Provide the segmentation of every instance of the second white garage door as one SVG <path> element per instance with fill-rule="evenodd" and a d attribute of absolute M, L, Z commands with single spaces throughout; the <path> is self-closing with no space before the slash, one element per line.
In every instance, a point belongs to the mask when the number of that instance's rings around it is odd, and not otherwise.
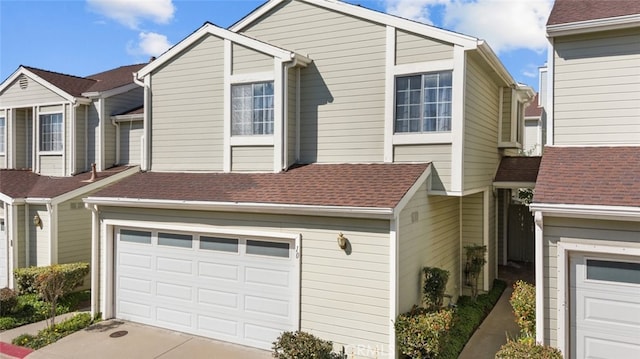
<path fill-rule="evenodd" d="M 574 254 L 571 258 L 571 337 L 572 345 L 570 358 L 638 358 L 640 354 L 640 258 L 630 257 L 605 257 L 592 255 Z"/>
<path fill-rule="evenodd" d="M 297 263 L 294 240 L 281 240 L 175 233 L 140 229 L 118 229 L 116 233 L 116 317 L 123 319 L 270 350 L 273 342 L 282 331 L 297 329 Z"/>

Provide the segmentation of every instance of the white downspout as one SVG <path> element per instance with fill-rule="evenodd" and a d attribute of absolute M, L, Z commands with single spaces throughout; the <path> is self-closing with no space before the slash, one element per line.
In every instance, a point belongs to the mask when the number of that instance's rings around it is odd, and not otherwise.
<path fill-rule="evenodd" d="M 105 168 L 105 120 L 106 122 L 105 113 L 105 99 L 101 97 L 98 101 L 99 101 L 99 137 L 98 135 L 99 141 L 99 154 L 97 157 L 97 170 L 102 172 Z"/>
<path fill-rule="evenodd" d="M 91 211 L 92 215 L 92 224 L 91 247 L 91 298 L 90 302 L 91 316 L 94 317 L 99 310 L 98 305 L 99 301 L 98 300 L 100 291 L 99 284 L 99 275 L 100 271 L 99 262 L 99 237 L 100 229 L 98 207 L 94 205 L 85 204 L 85 207 Z"/>
<path fill-rule="evenodd" d="M 71 123 L 70 136 L 70 146 L 71 146 L 69 167 L 71 176 L 77 174 L 76 158 L 77 146 L 76 135 L 77 119 L 76 114 L 77 108 L 81 105 L 77 101 L 72 107 Z"/>
<path fill-rule="evenodd" d="M 285 64 L 285 68 L 283 76 L 283 83 L 282 90 L 283 100 L 282 104 L 283 110 L 283 129 L 282 134 L 283 138 L 282 155 L 282 169 L 286 171 L 289 166 L 289 160 L 288 151 L 289 147 L 288 134 L 289 113 L 288 109 L 289 99 L 288 92 L 289 70 L 297 66 L 299 61 L 294 57 L 292 62 Z"/>
<path fill-rule="evenodd" d="M 29 204 L 26 202 L 24 206 L 25 218 L 24 224 L 25 228 L 25 266 L 27 267 L 31 266 L 30 245 L 30 227 L 32 224 L 30 216 L 29 208 Z M 17 217 L 16 219 L 16 226 L 17 224 Z"/>
<path fill-rule="evenodd" d="M 150 130 L 151 92 L 150 88 L 151 84 L 151 75 L 149 74 L 144 77 L 144 82 L 140 81 L 134 73 L 133 78 L 134 83 L 144 88 L 143 125 L 143 135 L 141 140 L 142 144 L 142 148 L 141 171 L 146 171 L 150 170 L 150 147 Z"/>
<path fill-rule="evenodd" d="M 540 343 L 544 343 L 544 294 L 544 248 L 543 225 L 543 213 L 539 211 L 534 213 L 535 231 L 535 277 L 536 299 L 536 307 L 535 311 L 536 319 L 536 342 Z"/>
<path fill-rule="evenodd" d="M 88 139 L 89 123 L 88 110 L 90 105 L 86 105 L 88 106 L 85 106 L 84 127 L 85 131 L 84 132 L 84 165 L 83 172 L 87 170 L 89 168 L 88 155 Z"/>

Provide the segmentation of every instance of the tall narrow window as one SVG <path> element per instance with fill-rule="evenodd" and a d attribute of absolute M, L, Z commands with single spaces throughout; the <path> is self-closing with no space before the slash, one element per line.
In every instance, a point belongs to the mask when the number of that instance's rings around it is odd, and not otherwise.
<path fill-rule="evenodd" d="M 273 82 L 258 83 L 237 85 L 232 85 L 232 135 L 260 135 L 273 134 L 274 114 L 274 93 Z"/>
<path fill-rule="evenodd" d="M 57 151 L 62 151 L 63 147 L 63 135 L 62 113 L 56 114 L 48 114 L 40 115 L 40 151 L 46 152 Z"/>
<path fill-rule="evenodd" d="M 451 130 L 452 73 L 451 71 L 444 71 L 419 75 L 396 77 L 396 84 L 395 133 L 447 132 Z"/>
<path fill-rule="evenodd" d="M 4 154 L 5 152 L 5 143 L 6 145 L 5 136 L 5 119 L 4 117 L 0 117 L 0 154 Z"/>

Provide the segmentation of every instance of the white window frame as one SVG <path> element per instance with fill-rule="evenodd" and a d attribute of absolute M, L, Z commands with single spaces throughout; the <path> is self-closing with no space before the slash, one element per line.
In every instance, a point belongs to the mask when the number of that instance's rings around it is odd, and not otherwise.
<path fill-rule="evenodd" d="M 39 113 L 38 120 L 38 149 L 40 153 L 45 154 L 62 154 L 64 150 L 64 116 L 62 112 L 53 112 L 49 113 Z M 53 133 L 52 136 L 60 136 L 60 149 L 43 149 L 44 141 L 43 118 L 47 116 L 54 116 L 59 114 L 60 118 L 60 133 Z M 55 141 L 51 142 L 50 145 L 55 145 Z"/>
<path fill-rule="evenodd" d="M 6 122 L 6 117 L 2 116 L 0 116 L 0 155 L 5 155 L 6 151 L 5 149 L 6 147 L 6 127 L 7 129 Z"/>
<path fill-rule="evenodd" d="M 231 86 L 231 137 L 238 136 L 252 137 L 257 136 L 273 136 L 275 131 L 274 127 L 276 119 L 275 118 L 275 85 L 273 80 L 261 81 L 239 83 L 232 83 Z M 251 114 L 251 134 L 233 134 L 234 124 L 234 110 L 233 103 L 235 98 L 233 94 L 234 88 L 241 87 L 246 87 L 250 86 L 252 91 L 251 97 L 251 109 L 243 109 L 243 111 L 249 111 Z M 271 124 L 271 133 L 253 133 L 255 123 L 256 123 L 254 103 L 256 98 L 255 91 L 255 85 L 271 84 L 272 93 L 269 95 L 263 95 L 264 98 L 271 97 L 271 107 L 264 107 L 260 109 L 264 116 L 269 109 L 272 113 Z M 269 122 L 263 120 L 263 125 L 266 126 Z"/>
<path fill-rule="evenodd" d="M 397 74 L 394 78 L 394 101 L 393 106 L 394 110 L 393 117 L 393 130 L 394 136 L 436 134 L 450 134 L 452 130 L 453 114 L 453 70 L 440 70 L 436 71 L 432 71 L 408 74 Z M 448 86 L 450 94 L 449 95 L 450 101 L 435 101 L 436 104 L 444 103 L 448 102 L 449 110 L 449 115 L 448 130 L 424 130 L 424 121 L 426 121 L 424 114 L 424 106 L 425 76 L 434 75 L 439 75 L 442 73 L 448 73 L 451 79 L 451 84 Z M 402 78 L 418 77 L 420 77 L 420 93 L 419 104 L 420 108 L 419 113 L 420 122 L 419 131 L 413 131 L 399 132 L 395 130 L 398 122 L 397 110 L 398 106 L 397 99 L 398 92 L 397 81 Z M 441 88 L 446 88 L 440 86 L 440 80 L 438 76 L 438 85 L 436 88 L 436 93 L 439 93 Z M 436 113 L 435 119 L 437 124 L 441 120 L 439 114 Z"/>

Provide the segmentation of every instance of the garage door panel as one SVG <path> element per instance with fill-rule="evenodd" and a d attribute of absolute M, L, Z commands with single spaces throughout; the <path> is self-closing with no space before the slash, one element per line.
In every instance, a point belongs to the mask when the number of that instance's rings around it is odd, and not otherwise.
<path fill-rule="evenodd" d="M 185 301 L 193 301 L 193 287 L 185 285 L 180 285 L 172 283 L 167 283 L 158 281 L 156 284 L 156 296 L 160 298 L 184 300 Z"/>
<path fill-rule="evenodd" d="M 131 291 L 137 293 L 147 294 L 151 294 L 152 286 L 152 280 L 131 277 L 123 275 L 119 279 L 119 288 L 122 290 Z"/>
<path fill-rule="evenodd" d="M 153 261 L 151 255 L 137 254 L 121 251 L 119 257 L 119 265 L 121 269 L 127 268 L 146 269 L 150 269 Z"/>
<path fill-rule="evenodd" d="M 118 305 L 119 315 L 122 319 L 135 320 L 143 320 L 147 323 L 152 317 L 152 306 L 148 304 L 137 302 L 125 300 L 118 300 Z"/>
<path fill-rule="evenodd" d="M 191 276 L 194 272 L 193 267 L 193 261 L 190 259 L 181 259 L 171 258 L 162 256 L 156 258 L 156 267 L 158 272 L 161 272 L 175 274 L 183 274 Z"/>
<path fill-rule="evenodd" d="M 608 324 L 616 326 L 621 325 L 627 325 L 636 329 L 640 329 L 640 323 L 631 319 L 640 317 L 640 304 L 622 300 L 618 298 L 605 299 L 601 298 L 592 298 L 588 296 L 584 298 L 584 313 L 580 313 L 579 318 L 584 318 L 584 322 L 594 322 L 594 324 Z"/>
<path fill-rule="evenodd" d="M 198 304 L 215 306 L 224 309 L 239 309 L 239 295 L 234 292 L 229 292 L 199 288 L 198 291 Z"/>
<path fill-rule="evenodd" d="M 177 309 L 174 307 L 158 306 L 156 309 L 156 320 L 161 324 L 165 324 L 170 326 L 174 328 L 177 326 L 182 327 L 182 330 L 190 331 L 193 327 L 192 322 L 192 314 L 190 311 Z"/>
<path fill-rule="evenodd" d="M 256 314 L 265 315 L 272 317 L 275 319 L 281 319 L 286 320 L 290 319 L 290 307 L 291 303 L 287 300 L 281 300 L 269 298 L 246 295 L 245 298 L 244 307 L 245 311 Z"/>
<path fill-rule="evenodd" d="M 265 349 L 270 349 L 271 347 L 272 338 L 276 338 L 280 335 L 281 331 L 277 326 L 262 325 L 251 323 L 246 323 L 243 327 L 243 336 L 248 342 L 254 346 L 259 347 Z"/>
<path fill-rule="evenodd" d="M 245 267 L 244 275 L 245 275 L 245 283 L 261 286 L 266 286 L 275 287 L 280 289 L 285 288 L 285 289 L 291 287 L 290 271 L 277 270 L 261 267 Z"/>
<path fill-rule="evenodd" d="M 198 266 L 198 272 L 199 276 L 213 279 L 217 279 L 234 281 L 238 281 L 239 277 L 239 267 L 236 265 L 218 263 L 199 261 Z"/>
<path fill-rule="evenodd" d="M 201 314 L 197 316 L 199 331 L 203 331 L 204 333 L 217 338 L 225 338 L 228 340 L 238 341 L 239 327 L 237 320 L 233 320 Z"/>

